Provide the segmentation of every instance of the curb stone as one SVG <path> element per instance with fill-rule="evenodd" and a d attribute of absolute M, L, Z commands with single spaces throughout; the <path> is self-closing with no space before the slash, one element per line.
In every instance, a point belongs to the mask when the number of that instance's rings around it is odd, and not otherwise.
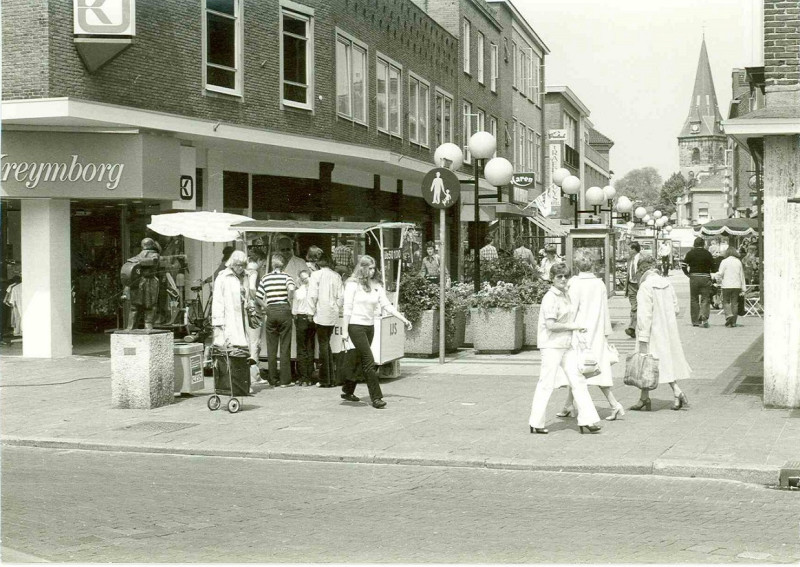
<path fill-rule="evenodd" d="M 656 460 L 649 464 L 606 464 L 538 463 L 520 460 L 474 459 L 455 457 L 450 459 L 384 455 L 356 454 L 350 455 L 315 453 L 295 453 L 283 451 L 265 452 L 204 448 L 187 448 L 101 443 L 91 443 L 79 440 L 57 439 L 32 439 L 3 437 L 0 442 L 6 446 L 35 448 L 173 455 L 180 456 L 203 456 L 288 461 L 442 467 L 563 473 L 592 473 L 634 475 L 647 475 L 728 480 L 761 485 L 778 485 L 779 467 L 736 467 L 708 465 L 699 465 L 695 462 Z"/>

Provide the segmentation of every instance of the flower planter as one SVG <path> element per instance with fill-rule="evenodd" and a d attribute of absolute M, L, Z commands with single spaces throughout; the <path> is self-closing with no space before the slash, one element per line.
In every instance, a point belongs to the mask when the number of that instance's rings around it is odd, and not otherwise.
<path fill-rule="evenodd" d="M 523 310 L 520 306 L 511 308 L 474 308 L 470 309 L 473 334 L 473 345 L 477 354 L 515 353 L 521 350 L 523 343 Z"/>
<path fill-rule="evenodd" d="M 453 344 L 447 344 L 447 351 L 450 352 L 454 351 L 465 345 L 466 323 L 469 313 L 466 311 L 458 311 L 455 315 L 455 330 L 453 334 Z"/>
<path fill-rule="evenodd" d="M 523 349 L 528 350 L 537 349 L 538 321 L 540 309 L 540 304 L 526 304 L 521 306 L 523 310 L 523 324 L 524 330 Z"/>
<path fill-rule="evenodd" d="M 474 346 L 473 341 L 473 331 L 472 322 L 471 309 L 465 310 L 465 320 L 464 337 L 463 346 L 472 348 Z"/>
<path fill-rule="evenodd" d="M 439 352 L 439 310 L 426 310 L 421 312 L 419 320 L 415 322 L 412 330 L 406 332 L 405 341 L 405 357 L 414 358 L 429 358 L 438 356 Z"/>

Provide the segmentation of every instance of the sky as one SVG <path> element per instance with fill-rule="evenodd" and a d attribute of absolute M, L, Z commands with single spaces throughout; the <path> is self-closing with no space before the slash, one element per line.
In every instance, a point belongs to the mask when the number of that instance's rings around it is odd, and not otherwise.
<path fill-rule="evenodd" d="M 595 128 L 616 142 L 610 153 L 611 168 L 617 180 L 633 169 L 649 166 L 655 167 L 664 179 L 678 170 L 677 136 L 688 114 L 702 40 L 704 32 L 721 116 L 727 118 L 731 95 L 731 70 L 747 66 L 745 39 L 745 0 L 511 0 L 551 51 L 545 61 L 545 85 L 567 85 L 590 110 L 590 120 Z"/>

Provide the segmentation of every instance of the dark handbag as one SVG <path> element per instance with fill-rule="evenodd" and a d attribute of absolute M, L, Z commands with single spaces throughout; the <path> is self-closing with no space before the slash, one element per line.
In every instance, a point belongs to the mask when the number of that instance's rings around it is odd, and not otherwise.
<path fill-rule="evenodd" d="M 745 299 L 743 294 L 738 295 L 737 315 L 740 316 L 744 316 L 746 312 L 745 307 Z"/>
<path fill-rule="evenodd" d="M 262 316 L 256 308 L 252 306 L 248 306 L 246 310 L 248 315 L 248 323 L 249 327 L 253 329 L 257 329 L 261 327 L 263 322 Z"/>
<path fill-rule="evenodd" d="M 659 360 L 651 354 L 644 354 L 636 352 L 629 355 L 626 359 L 626 366 L 624 380 L 624 384 L 636 387 L 643 390 L 652 390 L 658 387 L 659 381 Z"/>

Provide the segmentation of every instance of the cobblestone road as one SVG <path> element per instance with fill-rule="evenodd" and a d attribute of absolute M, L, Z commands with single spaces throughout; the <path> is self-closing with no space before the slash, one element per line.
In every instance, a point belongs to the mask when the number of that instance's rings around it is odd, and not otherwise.
<path fill-rule="evenodd" d="M 681 562 L 709 563 L 800 562 L 800 495 L 729 481 L 659 477 L 399 466 L 290 462 L 3 447 L 2 454 L 2 547 L 60 562 L 572 562 L 584 563 Z"/>

